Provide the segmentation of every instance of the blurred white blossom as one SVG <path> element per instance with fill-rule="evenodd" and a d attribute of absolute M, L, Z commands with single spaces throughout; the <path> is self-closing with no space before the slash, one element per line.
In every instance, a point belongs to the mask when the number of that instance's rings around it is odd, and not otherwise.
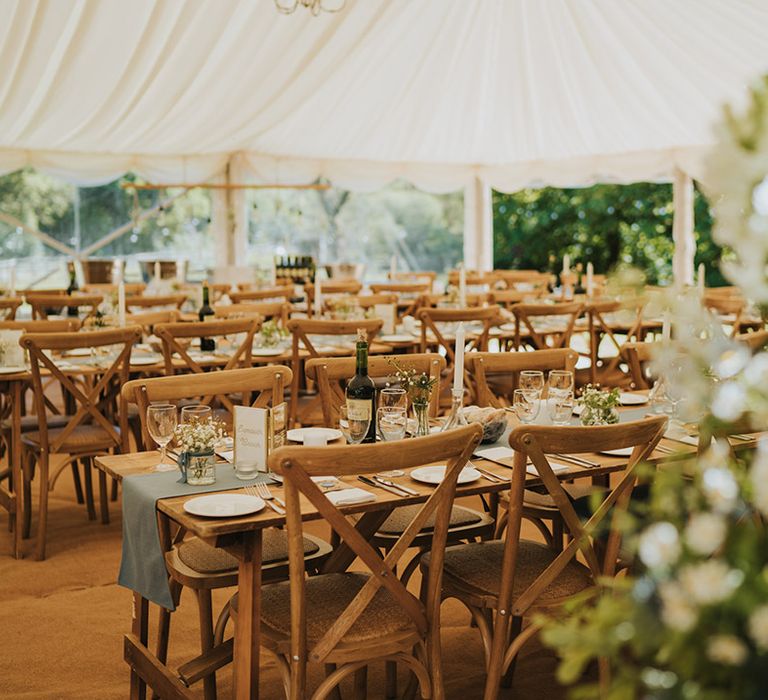
<path fill-rule="evenodd" d="M 764 651 L 768 651 L 768 605 L 764 605 L 755 609 L 751 614 L 748 621 L 749 634 L 757 647 Z"/>
<path fill-rule="evenodd" d="M 681 552 L 681 546 L 677 528 L 670 522 L 659 522 L 652 525 L 645 530 L 639 539 L 639 555 L 644 564 L 650 568 L 667 568 L 676 562 Z"/>
<path fill-rule="evenodd" d="M 743 572 L 730 568 L 726 562 L 718 559 L 711 559 L 700 563 L 688 564 L 681 568 L 679 575 L 679 582 L 686 594 L 696 603 L 706 605 L 717 603 L 729 598 L 742 582 L 743 578 Z"/>
<path fill-rule="evenodd" d="M 698 613 L 696 608 L 691 602 L 689 597 L 678 583 L 670 581 L 665 581 L 659 585 L 659 593 L 662 604 L 661 618 L 664 623 L 671 628 L 680 632 L 687 632 L 696 624 Z"/>
<path fill-rule="evenodd" d="M 733 666 L 740 666 L 746 661 L 748 654 L 748 649 L 744 642 L 734 635 L 724 635 L 715 635 L 708 640 L 707 649 L 707 655 L 710 660 L 717 663 Z"/>
<path fill-rule="evenodd" d="M 724 543 L 727 532 L 727 521 L 722 515 L 714 513 L 701 512 L 692 514 L 685 529 L 685 542 L 693 552 L 705 556 L 710 555 L 717 551 Z"/>
<path fill-rule="evenodd" d="M 726 466 L 721 467 L 706 468 L 702 475 L 702 490 L 710 506 L 716 511 L 722 513 L 729 513 L 734 509 L 738 501 L 739 487 L 733 474 Z"/>

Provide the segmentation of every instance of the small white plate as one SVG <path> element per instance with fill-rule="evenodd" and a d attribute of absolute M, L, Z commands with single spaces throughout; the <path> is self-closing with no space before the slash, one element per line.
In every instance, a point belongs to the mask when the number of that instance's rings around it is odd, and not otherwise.
<path fill-rule="evenodd" d="M 620 393 L 619 398 L 620 404 L 625 406 L 634 405 L 642 405 L 648 403 L 648 396 L 640 394 L 628 393 Z"/>
<path fill-rule="evenodd" d="M 387 343 L 388 342 L 397 343 L 406 342 L 411 343 L 414 341 L 414 337 L 412 335 L 402 334 L 391 334 L 389 335 L 384 335 L 378 336 L 377 340 Z"/>
<path fill-rule="evenodd" d="M 628 447 L 611 450 L 605 450 L 599 453 L 612 456 L 627 457 L 631 456 L 634 448 L 632 447 Z"/>
<path fill-rule="evenodd" d="M 130 363 L 132 365 L 139 366 L 148 365 L 152 365 L 156 364 L 161 361 L 161 357 L 145 357 L 139 356 L 137 357 L 132 357 Z"/>
<path fill-rule="evenodd" d="M 275 348 L 256 348 L 251 351 L 252 356 L 263 357 L 272 357 L 281 355 L 285 352 L 283 349 Z"/>
<path fill-rule="evenodd" d="M 260 497 L 241 494 L 214 494 L 192 499 L 184 503 L 184 510 L 190 514 L 207 517 L 236 517 L 259 512 L 265 507 L 265 502 Z"/>
<path fill-rule="evenodd" d="M 25 372 L 28 370 L 25 366 L 6 366 L 4 367 L 0 367 L 0 374 L 13 374 Z"/>
<path fill-rule="evenodd" d="M 424 483 L 435 485 L 440 484 L 444 478 L 446 467 L 444 464 L 439 466 L 429 466 L 417 468 L 411 471 L 410 476 L 415 480 Z M 458 477 L 458 484 L 464 484 L 473 482 L 480 478 L 482 474 L 472 467 L 464 467 Z"/>
<path fill-rule="evenodd" d="M 287 440 L 294 442 L 298 442 L 303 443 L 305 434 L 311 430 L 311 434 L 322 435 L 329 442 L 344 437 L 341 431 L 337 429 L 314 427 L 308 428 L 292 429 L 287 432 Z"/>

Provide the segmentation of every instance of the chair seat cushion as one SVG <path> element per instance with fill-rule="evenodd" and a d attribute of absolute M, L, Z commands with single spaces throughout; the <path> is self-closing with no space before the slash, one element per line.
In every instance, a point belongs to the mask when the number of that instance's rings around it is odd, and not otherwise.
<path fill-rule="evenodd" d="M 107 449 L 115 446 L 115 442 L 112 437 L 102 426 L 93 424 L 80 424 L 67 436 L 57 451 L 62 453 L 77 452 L 83 452 L 93 450 Z M 33 431 L 22 435 L 22 442 L 33 448 L 39 448 L 40 442 L 40 431 Z M 64 428 L 58 428 L 47 431 L 49 444 L 53 444 L 63 432 Z"/>
<path fill-rule="evenodd" d="M 239 567 L 237 559 L 223 549 L 214 547 L 199 539 L 193 537 L 182 542 L 177 548 L 178 557 L 184 564 L 192 569 L 201 573 L 221 573 L 235 570 Z M 263 564 L 271 564 L 280 561 L 287 561 L 288 555 L 288 541 L 285 531 L 274 528 L 268 528 L 263 532 L 262 558 Z M 316 543 L 309 539 L 303 538 L 305 556 L 316 553 L 319 549 Z"/>
<path fill-rule="evenodd" d="M 309 577 L 305 583 L 307 611 L 307 634 L 309 646 L 315 644 L 341 615 L 369 578 L 367 573 L 334 573 Z M 370 603 L 343 637 L 342 642 L 348 644 L 358 644 L 376 640 L 387 635 L 417 630 L 414 623 L 385 589 L 380 588 Z M 291 616 L 290 611 L 290 583 L 286 581 L 264 586 L 262 590 L 262 625 L 270 636 L 287 639 L 290 635 Z M 232 599 L 233 612 L 237 613 L 237 594 Z"/>
<path fill-rule="evenodd" d="M 21 432 L 24 433 L 38 430 L 39 426 L 38 416 L 34 415 L 21 416 Z M 64 427 L 72 416 L 64 415 L 53 415 L 47 415 L 47 422 L 48 428 Z M 12 420 L 9 418 L 2 421 L 2 429 L 10 430 L 12 426 Z"/>
<path fill-rule="evenodd" d="M 454 579 L 458 584 L 467 584 L 485 594 L 495 596 L 499 595 L 504 545 L 503 541 L 496 540 L 484 542 L 455 545 L 446 549 L 444 572 L 446 586 Z M 513 600 L 517 599 L 554 560 L 559 554 L 543 544 L 527 540 L 520 540 L 513 587 Z M 564 569 L 536 600 L 544 603 L 572 595 L 593 585 L 593 580 L 588 568 L 572 559 Z M 422 567 L 429 567 L 430 554 L 422 556 Z"/>
<path fill-rule="evenodd" d="M 551 496 L 547 493 L 541 493 L 527 488 L 524 492 L 524 506 L 549 509 L 557 511 L 557 507 Z M 572 501 L 590 497 L 592 493 L 599 492 L 605 492 L 605 489 L 589 484 L 562 484 L 564 489 Z M 508 493 L 501 494 L 500 501 L 506 506 L 508 502 Z"/>
<path fill-rule="evenodd" d="M 422 506 L 418 505 L 397 507 L 379 528 L 379 533 L 389 535 L 399 535 L 406 529 L 419 512 Z M 451 509 L 450 527 L 464 526 L 483 523 L 485 515 L 475 510 L 456 506 Z M 433 512 L 422 529 L 422 532 L 434 530 L 435 516 Z"/>

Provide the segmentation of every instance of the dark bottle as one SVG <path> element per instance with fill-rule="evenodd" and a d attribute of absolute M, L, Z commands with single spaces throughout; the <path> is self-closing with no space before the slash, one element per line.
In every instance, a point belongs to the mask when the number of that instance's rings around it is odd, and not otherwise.
<path fill-rule="evenodd" d="M 347 406 L 350 418 L 367 419 L 370 415 L 370 424 L 368 432 L 363 441 L 365 443 L 374 443 L 376 436 L 376 389 L 373 381 L 368 375 L 368 344 L 364 335 L 360 333 L 356 345 L 356 373 L 348 382 L 346 392 Z"/>
<path fill-rule="evenodd" d="M 215 313 L 209 302 L 209 289 L 207 281 L 204 281 L 202 289 L 203 293 L 203 300 L 202 305 L 198 312 L 199 320 L 202 322 L 206 320 L 206 317 L 213 317 Z M 214 352 L 216 347 L 215 339 L 211 338 L 200 337 L 200 348 L 202 352 Z"/>
<path fill-rule="evenodd" d="M 76 271 L 74 263 L 69 263 L 69 284 L 66 291 L 69 296 L 72 296 L 74 292 L 78 291 L 79 288 L 76 277 Z M 67 316 L 72 317 L 78 317 L 78 306 L 69 306 L 67 309 Z"/>

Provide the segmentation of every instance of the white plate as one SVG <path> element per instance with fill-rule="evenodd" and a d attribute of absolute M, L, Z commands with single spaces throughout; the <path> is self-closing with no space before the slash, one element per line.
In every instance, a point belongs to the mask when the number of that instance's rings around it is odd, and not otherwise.
<path fill-rule="evenodd" d="M 601 454 L 623 457 L 627 457 L 631 456 L 634 448 L 632 447 L 627 447 L 611 450 L 607 450 L 601 451 Z"/>
<path fill-rule="evenodd" d="M 337 429 L 314 427 L 310 428 L 291 429 L 287 433 L 287 440 L 294 442 L 298 442 L 303 443 L 306 432 L 309 431 L 317 435 L 322 435 L 329 442 L 344 437 L 341 431 Z"/>
<path fill-rule="evenodd" d="M 161 357 L 143 357 L 139 356 L 137 357 L 132 357 L 130 363 L 132 365 L 139 366 L 156 364 L 161 361 Z"/>
<path fill-rule="evenodd" d="M 86 356 L 90 356 L 91 352 L 91 348 L 73 348 L 63 353 L 64 356 L 81 357 Z"/>
<path fill-rule="evenodd" d="M 417 468 L 410 472 L 410 476 L 415 480 L 424 483 L 435 485 L 441 483 L 444 477 L 446 466 L 441 464 L 440 466 L 429 466 Z M 470 483 L 480 478 L 481 474 L 475 469 L 471 467 L 464 467 L 458 477 L 458 484 L 463 484 Z"/>
<path fill-rule="evenodd" d="M 252 349 L 251 356 L 268 357 L 279 356 L 285 352 L 284 350 L 277 348 L 258 348 Z"/>
<path fill-rule="evenodd" d="M 640 394 L 628 393 L 621 393 L 619 397 L 620 404 L 625 406 L 634 405 L 642 405 L 648 403 L 648 396 Z"/>
<path fill-rule="evenodd" d="M 25 372 L 28 370 L 25 366 L 6 366 L 4 367 L 0 367 L 0 374 L 13 374 Z"/>
<path fill-rule="evenodd" d="M 192 499 L 184 503 L 184 510 L 190 514 L 207 517 L 236 517 L 259 512 L 265 507 L 265 502 L 260 497 L 241 494 L 223 493 L 225 494 L 213 494 Z"/>
<path fill-rule="evenodd" d="M 391 342 L 396 343 L 403 342 L 407 342 L 411 343 L 414 342 L 414 338 L 412 335 L 402 334 L 392 334 L 388 335 L 382 335 L 376 338 L 382 342 Z"/>

